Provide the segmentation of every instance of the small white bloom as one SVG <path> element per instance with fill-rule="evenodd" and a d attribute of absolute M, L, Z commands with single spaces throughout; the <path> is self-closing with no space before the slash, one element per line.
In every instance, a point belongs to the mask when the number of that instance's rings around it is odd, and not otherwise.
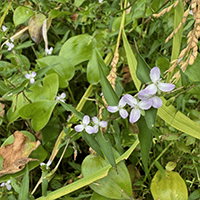
<path fill-rule="evenodd" d="M 61 102 L 65 103 L 65 99 L 66 95 L 67 94 L 63 93 L 59 96 L 56 96 L 56 100 L 58 101 L 62 101 Z"/>
<path fill-rule="evenodd" d="M 4 181 L 0 186 L 1 187 L 2 187 L 6 186 L 8 190 L 11 190 L 11 184 L 10 186 L 11 181 L 9 180 L 5 183 Z"/>
<path fill-rule="evenodd" d="M 10 42 L 6 42 L 6 44 L 8 47 L 8 49 L 6 50 L 11 51 L 14 47 L 14 43 L 13 45 L 14 39 L 13 38 L 9 39 L 12 41 Z"/>
<path fill-rule="evenodd" d="M 191 9 L 189 12 L 190 15 L 193 15 L 193 11 Z"/>
<path fill-rule="evenodd" d="M 94 128 L 94 133 L 97 133 L 99 130 L 99 126 L 105 128 L 107 126 L 107 122 L 105 121 L 100 121 L 97 117 L 93 117 L 92 120 L 95 124 L 93 128 Z"/>
<path fill-rule="evenodd" d="M 31 74 L 25 74 L 25 77 L 30 80 L 30 82 L 32 85 L 35 81 L 34 77 L 36 76 L 36 72 L 33 71 Z"/>
<path fill-rule="evenodd" d="M 45 53 L 47 56 L 47 54 L 51 55 L 53 50 L 53 47 L 49 48 L 51 49 L 45 49 Z"/>
<path fill-rule="evenodd" d="M 7 28 L 4 24 L 2 27 L 3 32 L 4 32 L 8 29 Z"/>
<path fill-rule="evenodd" d="M 27 9 L 26 13 L 29 14 L 29 11 Z"/>
<path fill-rule="evenodd" d="M 46 165 L 46 169 L 48 170 L 50 165 L 51 165 L 51 161 L 50 159 L 47 163 L 47 164 L 43 162 L 39 164 L 41 165 L 39 166 L 43 166 Z"/>
<path fill-rule="evenodd" d="M 99 0 L 99 3 L 102 3 L 103 1 L 104 0 Z"/>
<path fill-rule="evenodd" d="M 90 124 L 90 119 L 88 115 L 86 115 L 83 117 L 82 124 L 78 125 L 77 125 L 73 128 L 78 132 L 82 132 L 84 130 L 89 134 L 95 133 L 94 132 L 94 128 L 92 126 L 88 126 L 89 122 Z"/>

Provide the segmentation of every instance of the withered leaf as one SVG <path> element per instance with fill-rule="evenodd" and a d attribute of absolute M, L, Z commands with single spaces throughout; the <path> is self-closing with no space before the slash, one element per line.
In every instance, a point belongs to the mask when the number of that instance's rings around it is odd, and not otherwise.
<path fill-rule="evenodd" d="M 0 104 L 0 116 L 3 116 L 5 114 L 5 110 L 4 109 L 5 105 L 1 103 Z"/>
<path fill-rule="evenodd" d="M 17 131 L 13 133 L 15 140 L 12 144 L 6 145 L 0 148 L 0 156 L 4 157 L 3 158 L 3 168 L 0 172 L 0 177 L 7 174 L 12 174 L 22 170 L 29 161 L 37 161 L 37 159 L 28 158 L 31 152 L 37 148 L 40 144 L 40 141 L 37 141 L 31 142 L 27 136 L 26 136 L 22 133 L 18 131 Z"/>

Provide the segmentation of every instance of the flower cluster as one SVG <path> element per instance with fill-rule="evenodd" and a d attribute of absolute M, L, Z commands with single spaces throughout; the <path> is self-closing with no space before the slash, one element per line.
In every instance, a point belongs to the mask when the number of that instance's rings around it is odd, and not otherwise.
<path fill-rule="evenodd" d="M 58 101 L 62 101 L 61 102 L 65 103 L 65 99 L 66 95 L 67 94 L 63 93 L 59 96 L 56 96 L 56 100 Z"/>
<path fill-rule="evenodd" d="M 12 41 L 10 42 L 6 42 L 6 44 L 8 47 L 7 51 L 11 51 L 14 47 L 14 43 L 13 45 L 14 39 L 13 38 L 9 39 Z"/>
<path fill-rule="evenodd" d="M 5 183 L 6 182 L 1 183 L 0 187 L 2 187 L 6 186 L 8 190 L 11 190 L 11 184 L 10 186 L 11 181 L 9 180 Z"/>
<path fill-rule="evenodd" d="M 90 121 L 90 117 L 87 115 L 86 114 L 83 118 L 82 123 L 78 125 L 77 125 L 73 128 L 78 132 L 82 132 L 84 129 L 88 134 L 97 133 L 99 131 L 99 127 L 101 127 L 105 128 L 107 126 L 107 122 L 105 121 L 100 121 L 97 117 L 93 117 L 92 120 L 92 121 L 94 125 L 94 126 L 89 125 Z"/>
<path fill-rule="evenodd" d="M 36 76 L 36 72 L 33 71 L 31 74 L 25 74 L 25 77 L 30 80 L 30 82 L 32 85 L 35 81 L 34 77 Z"/>
<path fill-rule="evenodd" d="M 49 50 L 48 48 L 46 49 L 45 50 L 45 55 L 48 55 L 46 54 L 51 55 L 52 54 L 53 48 L 52 46 Z"/>
<path fill-rule="evenodd" d="M 118 106 L 108 106 L 107 109 L 109 112 L 114 113 L 118 111 L 119 111 L 120 116 L 124 119 L 129 116 L 128 115 L 128 111 L 123 108 L 127 105 L 131 106 L 131 110 L 129 118 L 130 123 L 134 123 L 138 121 L 142 113 L 142 115 L 144 115 L 144 111 L 149 109 L 152 107 L 156 108 L 160 108 L 162 105 L 162 100 L 156 95 L 161 95 L 161 92 L 168 92 L 173 90 L 175 86 L 174 84 L 166 83 L 163 82 L 160 77 L 160 69 L 157 67 L 153 67 L 150 72 L 150 77 L 152 82 L 153 83 L 149 85 L 144 89 L 138 92 L 138 96 L 139 100 L 138 100 L 129 94 L 124 95 L 120 100 Z"/>
<path fill-rule="evenodd" d="M 41 163 L 40 164 L 41 168 L 43 166 L 45 166 L 46 170 L 48 170 L 50 165 L 51 165 L 51 161 L 50 159 L 47 163 L 47 164 L 43 162 Z"/>

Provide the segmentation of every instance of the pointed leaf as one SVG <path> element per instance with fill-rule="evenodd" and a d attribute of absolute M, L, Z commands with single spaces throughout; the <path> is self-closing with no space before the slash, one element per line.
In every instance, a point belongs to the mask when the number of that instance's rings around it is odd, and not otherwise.
<path fill-rule="evenodd" d="M 22 200 L 27 200 L 29 196 L 29 168 L 27 164 L 26 166 L 24 175 L 20 189 L 19 196 L 18 198 Z"/>

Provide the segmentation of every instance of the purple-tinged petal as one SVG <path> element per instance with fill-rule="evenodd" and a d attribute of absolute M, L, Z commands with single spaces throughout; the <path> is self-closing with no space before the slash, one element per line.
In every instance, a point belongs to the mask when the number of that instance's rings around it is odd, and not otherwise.
<path fill-rule="evenodd" d="M 36 76 L 36 72 L 33 71 L 31 74 L 33 78 L 34 77 Z"/>
<path fill-rule="evenodd" d="M 41 162 L 40 165 L 41 166 L 45 165 L 45 163 L 43 162 Z"/>
<path fill-rule="evenodd" d="M 151 69 L 150 73 L 150 77 L 153 83 L 156 83 L 156 81 L 159 81 L 160 77 L 160 69 L 157 67 L 155 67 Z"/>
<path fill-rule="evenodd" d="M 30 81 L 31 85 L 32 84 L 35 82 L 34 78 L 31 78 Z"/>
<path fill-rule="evenodd" d="M 67 94 L 63 93 L 59 96 L 63 99 L 67 96 L 65 95 Z"/>
<path fill-rule="evenodd" d="M 109 112 L 114 113 L 118 111 L 119 110 L 118 106 L 108 106 L 107 109 Z"/>
<path fill-rule="evenodd" d="M 82 125 L 77 125 L 73 128 L 78 132 L 82 132 L 84 129 L 84 125 L 80 124 Z"/>
<path fill-rule="evenodd" d="M 48 160 L 47 164 L 46 164 L 48 168 L 51 164 L 51 160 Z"/>
<path fill-rule="evenodd" d="M 92 117 L 92 121 L 96 124 L 99 124 L 99 121 L 97 117 Z"/>
<path fill-rule="evenodd" d="M 11 185 L 9 183 L 7 186 L 8 191 L 9 190 L 11 190 Z"/>
<path fill-rule="evenodd" d="M 118 106 L 123 107 L 127 104 L 126 103 L 124 96 L 120 99 L 119 104 L 120 105 Z"/>
<path fill-rule="evenodd" d="M 120 109 L 119 114 L 120 112 L 120 116 L 124 119 L 127 118 L 128 114 L 128 112 L 124 109 Z"/>
<path fill-rule="evenodd" d="M 5 185 L 4 181 L 3 184 L 2 182 L 0 186 L 2 187 L 6 186 Z"/>
<path fill-rule="evenodd" d="M 90 119 L 88 115 L 85 115 L 83 118 L 82 122 L 84 125 L 88 125 L 90 123 Z"/>
<path fill-rule="evenodd" d="M 96 124 L 93 128 L 93 132 L 96 133 L 98 132 L 99 128 L 98 124 L 97 126 Z"/>
<path fill-rule="evenodd" d="M 138 92 L 138 98 L 142 100 L 148 100 L 146 99 L 150 98 L 151 95 L 146 92 L 145 89 Z"/>
<path fill-rule="evenodd" d="M 172 91 L 175 87 L 175 85 L 170 83 L 163 83 L 159 82 L 158 84 L 158 88 L 162 91 L 164 92 L 168 92 Z"/>
<path fill-rule="evenodd" d="M 25 74 L 25 77 L 28 79 L 32 78 L 31 77 L 31 75 L 29 74 Z"/>
<path fill-rule="evenodd" d="M 140 101 L 138 104 L 139 108 L 143 109 L 144 110 L 148 110 L 152 105 L 152 99 L 148 99 L 150 100 Z"/>
<path fill-rule="evenodd" d="M 100 126 L 104 128 L 107 126 L 107 122 L 105 121 L 100 121 L 99 123 L 99 127 Z"/>
<path fill-rule="evenodd" d="M 151 84 L 145 88 L 145 92 L 148 94 L 152 95 L 156 94 L 157 90 L 157 88 L 155 84 Z"/>
<path fill-rule="evenodd" d="M 128 94 L 126 94 L 122 97 L 124 97 L 124 101 L 129 105 L 133 107 L 133 106 L 137 105 L 137 102 L 136 97 L 135 99 L 132 95 Z"/>
<path fill-rule="evenodd" d="M 138 122 L 138 120 L 140 117 L 141 113 L 139 108 L 135 108 L 137 109 L 132 109 L 130 114 L 130 118 L 129 119 L 130 123 L 135 123 L 137 120 Z"/>
<path fill-rule="evenodd" d="M 155 96 L 151 98 L 152 100 L 152 106 L 155 108 L 160 108 L 162 105 L 162 100 L 157 96 Z"/>
<path fill-rule="evenodd" d="M 94 128 L 91 126 L 87 126 L 86 125 L 85 130 L 88 134 L 90 134 L 94 133 Z"/>

